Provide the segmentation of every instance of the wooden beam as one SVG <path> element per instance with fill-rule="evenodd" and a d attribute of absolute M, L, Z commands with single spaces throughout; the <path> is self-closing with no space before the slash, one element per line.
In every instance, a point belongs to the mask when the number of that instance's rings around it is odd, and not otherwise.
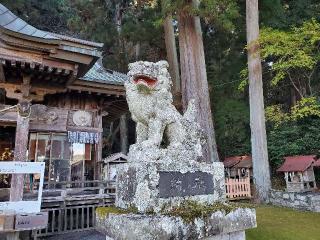
<path fill-rule="evenodd" d="M 78 74 L 78 69 L 79 67 L 76 63 L 74 71 L 71 73 L 69 78 L 67 82 L 66 83 L 66 87 L 70 86 L 76 79 L 76 78 Z"/>
<path fill-rule="evenodd" d="M 125 89 L 123 85 L 115 85 L 103 83 L 93 82 L 83 80 L 79 80 L 79 79 L 75 81 L 74 84 L 75 85 L 87 86 L 99 88 L 106 88 L 111 89 L 120 90 L 124 91 Z"/>
<path fill-rule="evenodd" d="M 69 86 L 68 85 L 68 89 L 75 90 L 79 90 L 87 92 L 90 92 L 88 91 L 95 93 L 107 94 L 109 96 L 113 95 L 116 96 L 123 96 L 125 95 L 125 91 L 116 91 L 116 90 L 100 88 L 88 87 L 73 85 Z"/>
<path fill-rule="evenodd" d="M 24 77 L 24 84 L 0 83 L 0 88 L 4 88 L 6 92 L 6 95 L 8 98 L 21 100 L 24 99 L 39 101 L 43 100 L 45 95 L 48 94 L 53 94 L 67 91 L 67 89 L 63 87 L 56 87 L 41 85 L 34 86 L 30 86 L 28 77 Z"/>
<path fill-rule="evenodd" d="M 31 81 L 31 76 L 29 75 L 23 75 L 23 83 L 21 89 L 22 95 L 25 99 L 26 98 L 29 96 L 31 87 L 30 85 Z"/>

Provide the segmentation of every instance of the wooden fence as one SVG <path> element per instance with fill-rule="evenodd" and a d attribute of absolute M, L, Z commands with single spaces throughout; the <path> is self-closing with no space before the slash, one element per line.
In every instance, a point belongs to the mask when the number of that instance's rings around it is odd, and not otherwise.
<path fill-rule="evenodd" d="M 244 178 L 236 179 L 226 178 L 225 184 L 226 188 L 226 196 L 229 200 L 242 199 L 247 198 L 251 198 L 250 179 L 251 178 L 248 177 Z"/>
<path fill-rule="evenodd" d="M 49 223 L 45 229 L 37 230 L 33 231 L 33 239 L 66 233 L 71 232 L 82 231 L 92 229 L 95 227 L 95 209 L 99 206 L 93 205 L 87 205 L 85 206 L 78 206 L 61 208 L 43 209 L 42 208 L 42 212 L 48 212 Z"/>
<path fill-rule="evenodd" d="M 95 227 L 95 209 L 100 206 L 114 205 L 115 191 L 114 182 L 108 181 L 101 181 L 95 180 L 93 181 L 61 182 L 55 183 L 44 183 L 44 189 L 42 197 L 42 212 L 48 212 L 48 226 L 44 229 L 33 231 L 33 239 L 41 239 L 44 237 L 62 234 L 70 232 L 89 230 Z"/>

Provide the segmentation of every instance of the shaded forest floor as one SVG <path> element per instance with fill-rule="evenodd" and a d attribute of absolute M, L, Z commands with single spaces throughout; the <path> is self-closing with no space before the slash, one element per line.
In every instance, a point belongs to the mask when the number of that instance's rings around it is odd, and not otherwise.
<path fill-rule="evenodd" d="M 254 229 L 247 230 L 246 232 L 247 240 L 314 240 L 320 240 L 320 213 L 316 213 L 299 211 L 287 208 L 276 207 L 272 206 L 261 206 L 256 208 L 257 213 L 257 217 L 258 227 Z"/>

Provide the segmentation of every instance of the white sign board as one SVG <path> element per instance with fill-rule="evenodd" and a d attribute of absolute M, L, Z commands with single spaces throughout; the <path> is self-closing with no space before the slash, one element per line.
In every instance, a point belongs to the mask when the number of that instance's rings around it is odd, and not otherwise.
<path fill-rule="evenodd" d="M 14 211 L 17 213 L 35 213 L 40 212 L 41 206 L 41 202 L 43 186 L 45 163 L 43 162 L 14 162 L 16 161 L 4 162 L 0 161 L 0 174 L 40 174 L 40 180 L 38 192 L 38 196 L 37 200 L 33 201 L 28 201 L 6 202 L 0 202 L 0 211 Z"/>

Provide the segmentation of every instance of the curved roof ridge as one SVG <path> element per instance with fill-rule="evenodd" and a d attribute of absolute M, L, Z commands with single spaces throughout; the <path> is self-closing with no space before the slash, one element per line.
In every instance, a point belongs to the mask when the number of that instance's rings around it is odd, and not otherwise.
<path fill-rule="evenodd" d="M 86 74 L 82 77 L 79 79 L 81 80 L 93 82 L 97 82 L 102 83 L 116 85 L 123 85 L 125 81 L 129 80 L 128 79 L 128 77 L 126 74 L 111 70 L 104 68 L 99 61 L 97 61 Z"/>
<path fill-rule="evenodd" d="M 0 14 L 0 26 L 5 29 L 14 32 L 21 34 L 39 38 L 43 38 L 48 40 L 52 39 L 53 40 L 58 40 L 60 39 L 47 32 L 43 31 L 36 28 L 29 24 L 25 21 L 18 17 L 2 4 L 0 2 L 0 8 L 2 11 Z M 26 28 L 26 27 L 30 26 L 30 30 L 27 32 L 22 32 L 22 30 Z M 38 36 L 34 35 L 38 33 Z"/>

